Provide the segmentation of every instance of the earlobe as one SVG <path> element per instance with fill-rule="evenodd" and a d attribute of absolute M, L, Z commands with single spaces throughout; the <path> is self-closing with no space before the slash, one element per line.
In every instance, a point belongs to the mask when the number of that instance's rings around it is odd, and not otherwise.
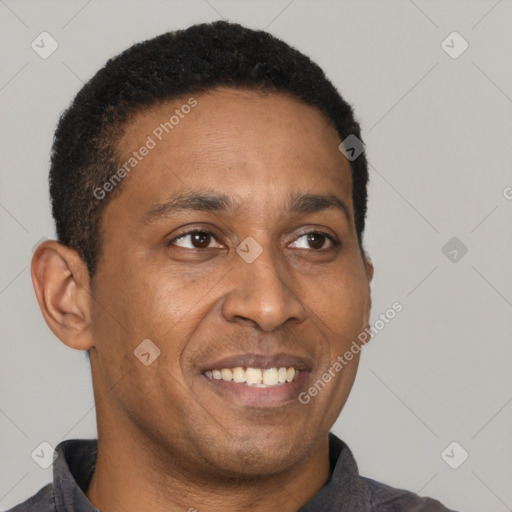
<path fill-rule="evenodd" d="M 46 322 L 55 335 L 66 345 L 77 350 L 89 350 L 93 345 L 90 330 L 90 295 L 89 276 L 85 264 L 76 251 L 55 241 L 46 241 L 37 248 L 32 259 L 31 270 L 32 279 L 37 299 Z"/>
<path fill-rule="evenodd" d="M 364 262 L 368 283 L 370 284 L 373 278 L 374 272 L 374 267 L 371 259 L 369 255 L 365 252 L 364 255 Z"/>
<path fill-rule="evenodd" d="M 370 326 L 370 319 L 372 303 L 371 290 L 371 284 L 374 274 L 374 267 L 371 259 L 365 250 L 364 255 L 364 263 L 367 280 L 368 285 L 367 296 L 367 304 L 365 310 L 365 318 L 364 322 L 365 326 L 365 329 L 369 330 Z"/>

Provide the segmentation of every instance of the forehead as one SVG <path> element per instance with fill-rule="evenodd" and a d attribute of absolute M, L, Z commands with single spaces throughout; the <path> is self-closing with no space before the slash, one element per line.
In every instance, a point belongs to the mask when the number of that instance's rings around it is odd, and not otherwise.
<path fill-rule="evenodd" d="M 284 94 L 222 87 L 208 92 L 158 104 L 137 114 L 127 125 L 119 145 L 119 160 L 124 164 L 130 159 L 138 159 L 134 168 L 128 174 L 123 186 L 133 201 L 143 203 L 163 201 L 172 193 L 183 194 L 198 188 L 220 191 L 249 201 L 268 204 L 283 195 L 313 192 L 339 192 L 351 206 L 352 179 L 349 163 L 338 149 L 340 140 L 335 129 L 320 111 Z M 140 151 L 145 146 L 152 149 Z"/>

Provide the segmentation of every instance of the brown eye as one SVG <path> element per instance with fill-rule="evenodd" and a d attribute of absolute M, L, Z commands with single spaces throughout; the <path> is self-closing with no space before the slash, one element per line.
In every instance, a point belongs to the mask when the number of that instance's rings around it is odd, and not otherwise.
<path fill-rule="evenodd" d="M 320 233 L 309 233 L 307 236 L 307 241 L 310 246 L 314 249 L 321 249 L 324 245 L 326 238 L 326 236 Z"/>
<path fill-rule="evenodd" d="M 211 243 L 216 240 L 213 234 L 207 231 L 201 231 L 198 230 L 185 233 L 175 238 L 169 242 L 169 245 L 173 245 L 189 249 L 205 249 L 209 248 Z M 217 247 L 221 247 L 221 245 L 217 243 Z"/>
<path fill-rule="evenodd" d="M 200 232 L 196 232 L 198 233 L 194 233 L 191 235 L 191 239 L 192 245 L 193 245 L 197 248 L 204 248 L 208 247 L 210 242 L 211 237 L 208 233 Z"/>
<path fill-rule="evenodd" d="M 312 249 L 316 250 L 329 249 L 329 247 L 324 247 L 327 241 L 333 248 L 336 244 L 332 237 L 327 234 L 322 232 L 312 231 L 313 232 L 306 233 L 298 237 L 297 239 L 291 246 L 296 248 L 305 249 Z"/>

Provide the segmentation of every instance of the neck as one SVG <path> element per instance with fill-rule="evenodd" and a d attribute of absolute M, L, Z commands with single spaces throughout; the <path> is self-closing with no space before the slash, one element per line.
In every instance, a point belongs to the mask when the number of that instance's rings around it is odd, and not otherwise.
<path fill-rule="evenodd" d="M 119 512 L 127 510 L 135 510 L 152 512 L 195 511 L 207 510 L 211 512 L 249 509 L 255 512 L 273 510 L 284 512 L 297 511 L 321 489 L 329 477 L 329 448 L 327 435 L 312 451 L 309 457 L 295 465 L 292 469 L 281 474 L 255 478 L 242 475 L 237 479 L 224 480 L 219 486 L 219 478 L 210 478 L 205 474 L 192 478 L 179 468 L 172 456 L 163 456 L 161 447 L 152 447 L 150 442 L 143 444 L 133 436 L 121 434 L 105 435 L 98 431 L 98 455 L 95 472 L 86 495 L 91 503 L 104 512 Z"/>

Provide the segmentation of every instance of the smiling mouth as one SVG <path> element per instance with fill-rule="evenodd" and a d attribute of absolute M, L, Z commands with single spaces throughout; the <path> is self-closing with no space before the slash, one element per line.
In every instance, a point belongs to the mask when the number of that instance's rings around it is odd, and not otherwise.
<path fill-rule="evenodd" d="M 262 368 L 248 367 L 246 368 L 238 366 L 233 368 L 226 368 L 206 370 L 203 375 L 209 379 L 231 382 L 248 387 L 267 388 L 271 388 L 281 386 L 294 381 L 299 377 L 300 371 L 298 368 L 290 367 L 280 367 Z"/>

